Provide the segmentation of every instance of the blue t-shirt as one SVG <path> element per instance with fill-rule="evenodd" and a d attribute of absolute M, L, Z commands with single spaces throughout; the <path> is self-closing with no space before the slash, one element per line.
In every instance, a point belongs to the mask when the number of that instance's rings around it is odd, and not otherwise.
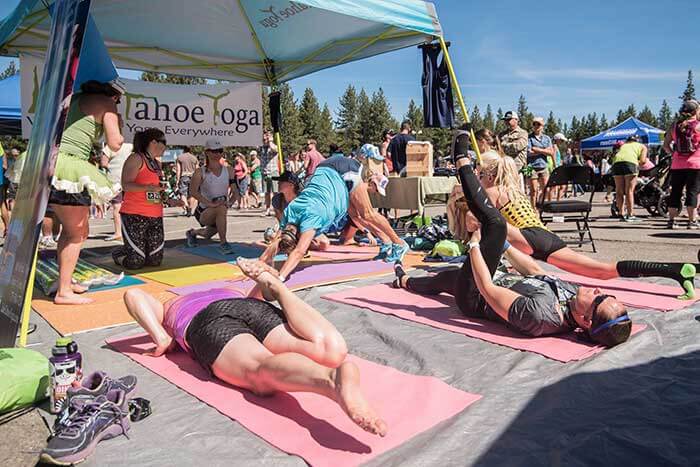
<path fill-rule="evenodd" d="M 527 163 L 536 169 L 542 169 L 547 167 L 547 163 L 548 157 L 543 154 L 536 154 L 530 151 L 534 147 L 546 149 L 552 146 L 552 142 L 549 136 L 543 134 L 538 137 L 533 134 L 530 134 L 528 140 L 528 144 Z"/>
<path fill-rule="evenodd" d="M 319 166 L 308 183 L 297 197 L 285 208 L 283 217 L 281 221 L 281 225 L 293 224 L 298 226 L 300 233 L 315 229 L 317 235 L 328 232 L 332 228 L 343 221 L 347 213 L 349 202 L 349 193 L 342 178 L 334 168 Z"/>

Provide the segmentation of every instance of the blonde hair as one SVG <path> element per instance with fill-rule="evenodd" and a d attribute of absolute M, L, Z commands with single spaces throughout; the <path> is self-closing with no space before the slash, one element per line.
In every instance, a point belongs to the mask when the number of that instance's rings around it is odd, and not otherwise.
<path fill-rule="evenodd" d="M 510 200 L 514 200 L 525 196 L 520 187 L 520 175 L 514 160 L 510 157 L 502 155 L 495 151 L 491 150 L 482 154 L 480 166 L 482 172 L 494 178 L 494 185 L 505 190 L 505 192 Z"/>

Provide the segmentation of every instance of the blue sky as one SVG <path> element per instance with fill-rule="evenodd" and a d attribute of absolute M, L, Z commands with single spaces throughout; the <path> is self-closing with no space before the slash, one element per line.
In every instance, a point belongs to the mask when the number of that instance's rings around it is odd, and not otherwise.
<path fill-rule="evenodd" d="M 551 110 L 566 122 L 573 116 L 594 112 L 614 117 L 619 108 L 634 103 L 640 110 L 646 103 L 657 113 L 663 99 L 667 99 L 675 111 L 680 102 L 677 98 L 683 91 L 688 68 L 697 71 L 699 59 L 696 50 L 700 2 L 678 2 L 678 8 L 663 7 L 658 1 L 589 0 L 582 2 L 542 0 L 538 2 L 524 2 L 515 0 L 481 1 L 435 0 L 435 5 L 447 39 L 452 42 L 451 54 L 467 105 L 478 105 L 483 113 L 487 104 L 505 110 L 516 106 L 519 95 L 524 94 L 533 113 L 545 115 Z M 418 49 L 410 48 L 370 59 L 341 66 L 292 81 L 291 85 L 299 99 L 307 86 L 313 88 L 321 103 L 327 102 L 334 111 L 340 96 L 348 84 L 363 87 L 370 93 L 382 86 L 397 118 L 403 116 L 410 99 L 421 101 L 420 81 L 421 65 Z M 1 0 L 0 17 L 4 16 L 16 0 Z M 0 58 L 0 67 L 4 68 L 9 59 Z"/>

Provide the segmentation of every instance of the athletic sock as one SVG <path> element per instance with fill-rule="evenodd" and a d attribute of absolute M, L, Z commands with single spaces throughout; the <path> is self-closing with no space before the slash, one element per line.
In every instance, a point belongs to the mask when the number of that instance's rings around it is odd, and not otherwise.
<path fill-rule="evenodd" d="M 396 280 L 393 283 L 394 288 L 402 288 L 401 284 L 403 278 L 406 274 L 406 273 L 401 264 L 401 263 L 397 262 L 394 266 L 394 271 L 396 276 Z"/>
<path fill-rule="evenodd" d="M 690 263 L 671 263 L 636 261 L 619 261 L 616 266 L 617 271 L 620 277 L 663 277 L 672 279 L 677 281 L 683 289 L 685 293 L 677 298 L 681 299 L 691 299 L 695 297 L 694 288 L 694 280 L 696 273 L 696 267 Z"/>

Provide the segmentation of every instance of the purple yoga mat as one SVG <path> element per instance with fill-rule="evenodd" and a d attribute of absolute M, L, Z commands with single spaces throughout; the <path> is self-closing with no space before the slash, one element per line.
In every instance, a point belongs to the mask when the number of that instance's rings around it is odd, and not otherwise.
<path fill-rule="evenodd" d="M 347 261 L 340 263 L 311 264 L 297 270 L 286 280 L 286 285 L 291 289 L 297 290 L 318 285 L 336 283 L 367 276 L 386 274 L 393 271 L 393 265 L 380 261 L 367 260 L 363 261 Z M 178 295 L 186 295 L 191 293 L 205 291 L 216 288 L 233 286 L 247 292 L 255 285 L 252 280 L 246 279 L 244 280 L 221 280 L 167 289 L 169 291 Z"/>

